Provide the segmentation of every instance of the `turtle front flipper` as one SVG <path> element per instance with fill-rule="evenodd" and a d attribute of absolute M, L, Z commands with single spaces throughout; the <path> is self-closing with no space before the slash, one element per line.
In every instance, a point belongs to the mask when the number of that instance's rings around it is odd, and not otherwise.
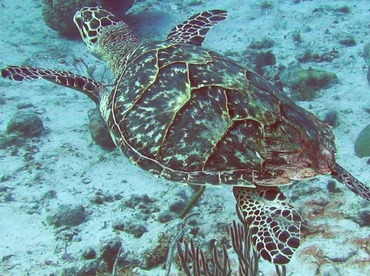
<path fill-rule="evenodd" d="M 77 90 L 85 94 L 92 99 L 95 103 L 99 104 L 100 94 L 104 88 L 102 84 L 90 78 L 83 76 L 77 75 L 73 73 L 66 71 L 59 71 L 51 70 L 40 68 L 36 68 L 24 66 L 10 66 L 1 70 L 1 76 L 8 79 L 18 81 L 42 79 L 67 87 Z"/>
<path fill-rule="evenodd" d="M 210 28 L 226 18 L 227 12 L 223 10 L 211 10 L 196 14 L 180 24 L 176 26 L 172 29 L 167 37 L 167 41 L 177 42 L 182 43 L 191 44 L 200 46 L 204 40 L 206 35 L 210 29 Z"/>
<path fill-rule="evenodd" d="M 239 207 L 244 217 L 246 224 L 250 230 L 252 242 L 255 248 L 261 255 L 264 259 L 278 265 L 282 265 L 287 264 L 300 244 L 301 217 L 298 212 L 294 210 L 292 206 L 285 201 L 285 197 L 277 187 L 260 187 L 254 188 L 238 187 L 234 187 L 233 192 Z"/>
<path fill-rule="evenodd" d="M 332 176 L 335 178 L 340 182 L 346 185 L 351 191 L 365 199 L 370 201 L 370 189 L 361 182 L 358 180 L 342 167 L 338 164 L 335 164 L 335 167 L 333 173 L 332 171 Z"/>

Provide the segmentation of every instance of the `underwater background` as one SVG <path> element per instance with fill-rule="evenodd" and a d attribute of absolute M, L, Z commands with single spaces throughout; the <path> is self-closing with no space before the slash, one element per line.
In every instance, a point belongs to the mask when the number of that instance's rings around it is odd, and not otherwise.
<path fill-rule="evenodd" d="M 97 275 L 165 275 L 167 255 L 174 248 L 170 275 L 185 275 L 180 267 L 173 241 L 180 231 L 186 239 L 191 239 L 207 253 L 214 244 L 220 248 L 225 244 L 229 254 L 232 275 L 238 275 L 238 257 L 231 247 L 229 228 L 233 221 L 238 221 L 231 186 L 208 187 L 192 211 L 193 215 L 185 222 L 178 218 L 178 214 L 195 192 L 191 187 L 157 178 L 133 165 L 104 138 L 94 103 L 82 94 L 44 81 L 17 83 L 0 78 L 0 275 Z M 115 12 L 145 40 L 163 40 L 172 28 L 192 15 L 205 10 L 218 9 L 228 10 L 228 17 L 209 32 L 203 46 L 226 56 L 256 71 L 282 87 L 297 103 L 331 125 L 336 136 L 337 162 L 369 186 L 370 182 L 370 75 L 367 70 L 370 63 L 370 1 L 320 1 L 278 0 L 272 1 L 210 0 L 158 1 L 150 0 L 124 1 L 72 1 L 0 0 L 0 68 L 10 65 L 22 65 L 70 71 L 91 76 L 107 85 L 112 85 L 114 81 L 105 64 L 89 54 L 75 29 L 72 20 L 76 4 L 101 5 Z M 304 222 L 302 243 L 291 261 L 286 267 L 287 275 L 370 275 L 370 204 L 327 176 L 323 176 L 282 188 L 290 203 L 302 214 Z M 259 267 L 260 275 L 276 275 L 275 266 L 260 259 Z M 119 271 L 114 271 L 115 262 L 119 262 Z"/>

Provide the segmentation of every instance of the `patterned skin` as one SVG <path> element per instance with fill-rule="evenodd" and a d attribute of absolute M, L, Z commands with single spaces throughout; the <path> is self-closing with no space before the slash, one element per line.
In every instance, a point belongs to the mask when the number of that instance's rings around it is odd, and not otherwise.
<path fill-rule="evenodd" d="M 237 204 L 252 232 L 252 242 L 263 258 L 273 263 L 282 265 L 289 262 L 300 243 L 301 217 L 287 201 L 277 186 L 289 184 L 293 181 L 330 173 L 354 192 L 370 201 L 370 190 L 335 162 L 335 151 L 334 138 L 330 128 L 310 113 L 298 106 L 272 84 L 254 72 L 221 55 L 200 47 L 209 29 L 226 18 L 226 11 L 216 10 L 199 13 L 172 29 L 166 40 L 162 42 L 142 42 L 129 26 L 107 11 L 91 7 L 82 9 L 76 13 L 74 20 L 90 52 L 107 63 L 117 77 L 114 89 L 109 90 L 95 80 L 69 72 L 27 67 L 10 66 L 1 70 L 2 77 L 17 81 L 43 79 L 78 90 L 88 96 L 99 105 L 101 113 L 109 129 L 116 146 L 134 163 L 156 175 L 175 181 L 193 184 L 225 184 L 232 185 Z"/>

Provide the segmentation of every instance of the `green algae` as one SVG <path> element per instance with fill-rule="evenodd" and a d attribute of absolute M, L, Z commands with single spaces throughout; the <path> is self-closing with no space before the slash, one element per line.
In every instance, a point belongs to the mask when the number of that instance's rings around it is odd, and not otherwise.
<path fill-rule="evenodd" d="M 361 158 L 364 157 L 370 157 L 370 124 L 369 124 L 362 130 L 356 140 L 354 148 L 355 150 L 356 155 Z"/>
<path fill-rule="evenodd" d="M 280 74 L 280 79 L 283 84 L 291 88 L 292 92 L 292 98 L 296 100 L 309 101 L 316 97 L 318 93 L 321 89 L 326 88 L 333 84 L 338 83 L 338 79 L 335 73 L 327 71 L 310 68 L 306 69 L 301 68 L 297 66 L 287 69 L 283 70 Z"/>

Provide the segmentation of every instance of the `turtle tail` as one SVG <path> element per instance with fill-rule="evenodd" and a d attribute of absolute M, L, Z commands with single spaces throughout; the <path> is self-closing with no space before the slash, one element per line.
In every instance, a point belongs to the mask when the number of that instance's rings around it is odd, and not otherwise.
<path fill-rule="evenodd" d="M 346 185 L 351 191 L 369 201 L 370 201 L 370 189 L 361 182 L 358 180 L 342 167 L 338 164 L 336 164 L 333 173 L 332 171 L 332 176 L 338 180 L 340 182 Z"/>
<path fill-rule="evenodd" d="M 16 81 L 33 80 L 38 79 L 42 79 L 67 87 L 74 89 L 83 93 L 91 99 L 98 105 L 100 97 L 100 92 L 104 89 L 102 84 L 90 78 L 83 76 L 77 75 L 73 73 L 66 71 L 59 71 L 23 66 L 10 66 L 1 70 L 1 76 L 8 79 Z"/>

